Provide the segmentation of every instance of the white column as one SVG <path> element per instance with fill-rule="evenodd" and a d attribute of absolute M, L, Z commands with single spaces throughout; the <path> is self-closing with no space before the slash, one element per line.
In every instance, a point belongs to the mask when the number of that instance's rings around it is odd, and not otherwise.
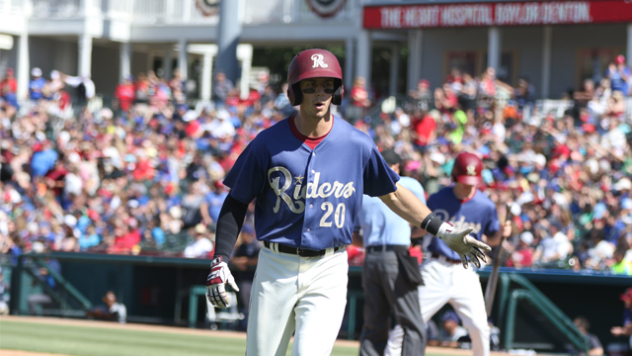
<path fill-rule="evenodd" d="M 357 72 L 355 73 L 357 77 L 364 77 L 366 81 L 366 88 L 368 89 L 371 85 L 371 54 L 372 50 L 371 45 L 370 32 L 367 30 L 362 30 L 359 34 L 357 40 L 357 45 L 356 68 Z"/>
<path fill-rule="evenodd" d="M 29 78 L 30 66 L 29 39 L 27 30 L 25 25 L 25 29 L 19 37 L 19 42 L 17 64 L 17 98 L 21 100 L 27 99 L 28 95 Z"/>
<path fill-rule="evenodd" d="M 131 59 L 132 55 L 131 48 L 131 44 L 128 42 L 123 42 L 120 46 L 120 64 L 119 73 L 121 81 L 128 77 L 131 73 Z"/>
<path fill-rule="evenodd" d="M 78 48 L 78 52 L 79 57 L 78 62 L 78 71 L 77 75 L 81 76 L 90 75 L 91 73 L 91 66 L 92 44 L 92 37 L 87 34 L 83 34 L 79 36 Z"/>
<path fill-rule="evenodd" d="M 201 75 L 199 79 L 200 85 L 200 99 L 203 101 L 210 101 L 211 97 L 212 83 L 212 74 L 213 56 L 211 52 L 207 52 L 203 54 L 202 63 L 202 68 Z"/>
<path fill-rule="evenodd" d="M 354 74 L 354 38 L 348 38 L 345 42 L 345 62 L 344 81 L 344 85 L 350 93 L 353 84 Z"/>
<path fill-rule="evenodd" d="M 241 99 L 247 99 L 249 95 L 250 91 L 249 83 L 251 66 L 252 66 L 253 47 L 249 44 L 238 44 L 237 47 L 237 58 L 241 63 L 240 93 Z"/>
<path fill-rule="evenodd" d="M 541 98 L 546 100 L 549 96 L 549 94 L 551 71 L 551 63 L 552 41 L 552 26 L 548 25 L 549 26 L 544 26 L 543 38 L 542 61 L 542 67 L 541 90 Z"/>
<path fill-rule="evenodd" d="M 400 46 L 396 44 L 392 46 L 391 53 L 390 73 L 389 82 L 389 95 L 393 96 L 397 94 L 397 89 L 399 68 L 400 54 Z"/>
<path fill-rule="evenodd" d="M 171 79 L 171 70 L 173 55 L 173 48 L 172 44 L 167 44 L 164 51 L 163 62 L 163 77 L 167 80 Z"/>
<path fill-rule="evenodd" d="M 627 57 L 627 63 L 628 67 L 632 67 L 632 23 L 629 23 L 627 27 L 627 54 L 626 59 Z"/>
<path fill-rule="evenodd" d="M 186 39 L 180 39 L 179 42 L 178 64 L 178 68 L 180 72 L 182 80 L 188 79 L 188 54 L 187 50 L 188 44 Z"/>
<path fill-rule="evenodd" d="M 488 31 L 488 67 L 492 67 L 498 71 L 500 66 L 501 52 L 501 35 L 500 28 L 496 27 L 490 27 Z"/>
<path fill-rule="evenodd" d="M 408 37 L 408 44 L 409 50 L 408 61 L 407 90 L 413 90 L 417 89 L 417 84 L 422 75 L 422 56 L 423 34 L 423 29 L 415 29 L 413 30 L 409 30 Z"/>

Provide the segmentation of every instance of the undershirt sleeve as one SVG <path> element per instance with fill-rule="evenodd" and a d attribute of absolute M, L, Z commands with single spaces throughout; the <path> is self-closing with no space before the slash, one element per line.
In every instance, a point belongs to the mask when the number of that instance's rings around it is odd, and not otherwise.
<path fill-rule="evenodd" d="M 233 250 L 244 221 L 248 206 L 248 204 L 245 204 L 234 198 L 229 194 L 223 204 L 218 218 L 217 225 L 215 247 L 215 251 L 214 256 L 221 256 L 224 262 L 228 262 L 230 256 Z"/>

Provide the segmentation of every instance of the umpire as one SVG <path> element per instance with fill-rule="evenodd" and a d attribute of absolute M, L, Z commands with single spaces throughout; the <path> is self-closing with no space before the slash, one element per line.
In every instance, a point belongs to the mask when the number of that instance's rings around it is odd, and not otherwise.
<path fill-rule="evenodd" d="M 401 355 L 425 355 L 426 333 L 419 306 L 418 287 L 422 283 L 417 258 L 410 255 L 408 250 L 411 243 L 411 227 L 409 223 L 394 213 L 378 198 L 364 195 L 361 209 L 356 225 L 354 236 L 354 244 L 358 245 L 363 244 L 366 252 L 362 276 L 362 282 L 365 294 L 364 323 L 360 339 L 360 355 L 366 356 L 383 355 L 387 344 L 392 312 L 397 323 L 404 328 L 404 337 Z M 409 177 L 402 177 L 398 183 L 411 191 L 425 204 L 425 197 L 423 188 L 417 180 Z M 399 175 L 402 159 L 394 150 L 385 150 L 381 154 L 389 166 Z M 361 230 L 363 239 L 358 236 Z"/>

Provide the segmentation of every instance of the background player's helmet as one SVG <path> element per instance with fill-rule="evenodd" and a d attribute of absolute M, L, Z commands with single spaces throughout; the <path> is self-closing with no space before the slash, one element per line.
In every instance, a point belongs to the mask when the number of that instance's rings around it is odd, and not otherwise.
<path fill-rule="evenodd" d="M 299 81 L 310 78 L 323 77 L 334 78 L 334 93 L 332 99 L 332 104 L 336 105 L 340 105 L 344 94 L 342 71 L 339 63 L 337 59 L 331 52 L 321 49 L 310 49 L 299 53 L 293 59 L 290 64 L 288 71 L 288 88 L 287 92 L 288 98 L 292 106 L 300 105 L 302 101 L 302 93 L 299 86 Z"/>
<path fill-rule="evenodd" d="M 469 185 L 479 185 L 483 179 L 481 175 L 483 168 L 483 164 L 481 159 L 475 154 L 467 152 L 463 152 L 456 157 L 452 172 L 452 179 L 456 182 Z"/>

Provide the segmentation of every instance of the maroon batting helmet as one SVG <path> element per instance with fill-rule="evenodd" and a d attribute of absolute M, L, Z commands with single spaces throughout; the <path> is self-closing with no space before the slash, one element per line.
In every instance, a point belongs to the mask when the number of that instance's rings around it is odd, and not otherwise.
<path fill-rule="evenodd" d="M 478 185 L 481 183 L 482 179 L 481 173 L 483 169 L 483 164 L 481 159 L 475 154 L 467 152 L 463 152 L 456 157 L 452 172 L 452 177 L 455 182 L 457 182 L 468 185 Z"/>
<path fill-rule="evenodd" d="M 342 82 L 342 71 L 339 63 L 337 59 L 331 52 L 321 49 L 310 49 L 299 53 L 293 59 L 290 64 L 288 71 L 288 88 L 287 93 L 290 103 L 294 106 L 299 105 L 302 101 L 302 92 L 300 91 L 299 82 L 304 79 L 322 77 L 334 78 L 334 91 L 332 101 L 333 105 L 340 105 L 344 94 L 344 90 Z"/>

